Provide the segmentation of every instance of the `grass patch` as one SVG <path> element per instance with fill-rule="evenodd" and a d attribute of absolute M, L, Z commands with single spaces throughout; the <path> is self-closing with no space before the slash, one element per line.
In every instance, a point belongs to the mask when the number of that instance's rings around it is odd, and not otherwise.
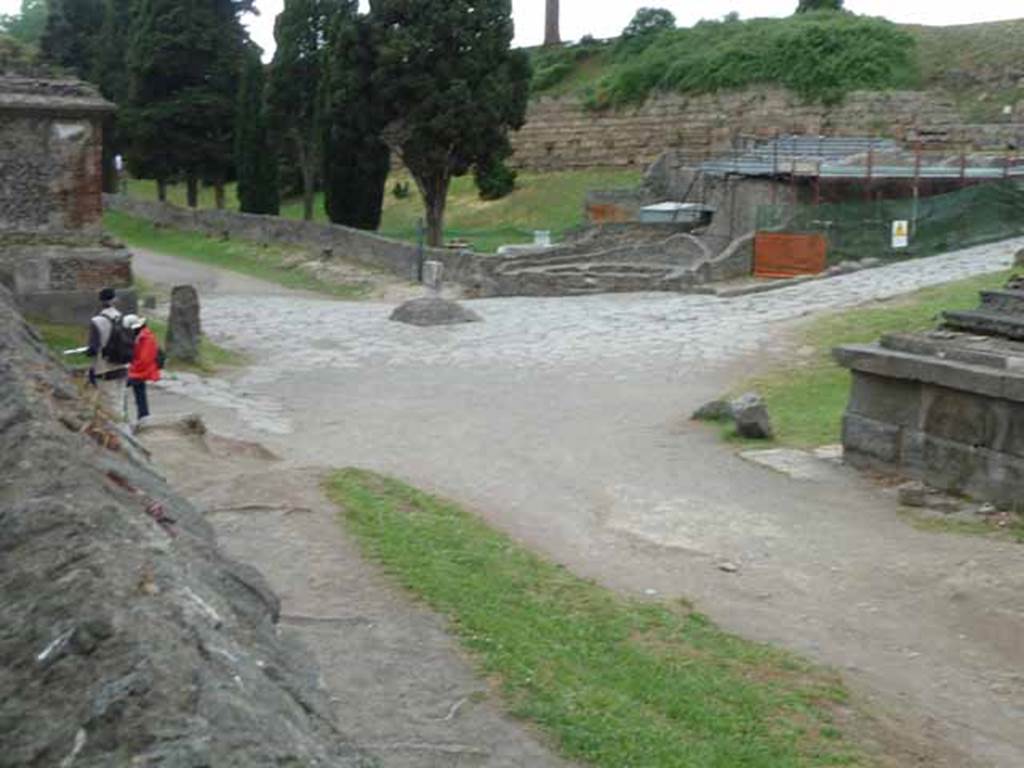
<path fill-rule="evenodd" d="M 500 245 L 532 242 L 534 230 L 548 230 L 557 236 L 584 223 L 584 199 L 590 189 L 637 186 L 641 179 L 641 170 L 590 169 L 586 170 L 545 173 L 519 172 L 516 191 L 501 200 L 487 201 L 480 200 L 471 175 L 458 178 L 453 181 L 449 197 L 445 233 L 446 239 L 466 239 L 481 253 L 493 253 Z M 396 172 L 388 179 L 383 218 L 379 233 L 385 236 L 412 242 L 417 241 L 417 221 L 423 217 L 423 207 L 414 182 L 406 172 Z M 137 227 L 121 232 L 126 226 L 115 214 L 109 214 L 108 227 L 128 242 L 133 238 L 154 237 L 151 232 L 138 232 Z M 128 188 L 129 194 L 143 199 L 155 199 L 155 183 L 146 181 L 130 181 Z M 282 206 L 281 216 L 297 219 L 302 217 L 302 201 L 291 201 Z M 413 193 L 409 198 L 397 199 L 390 191 L 396 183 L 408 183 Z M 169 202 L 184 204 L 184 189 L 173 186 L 168 191 Z M 318 195 L 314 211 L 317 221 L 327 221 L 322 195 Z M 199 198 L 201 207 L 213 207 L 212 195 Z M 150 246 L 165 251 L 162 240 Z M 228 201 L 233 199 L 234 187 L 229 185 Z M 155 233 L 161 236 L 168 234 L 165 230 Z M 217 245 L 225 245 L 217 241 L 209 241 Z"/>
<path fill-rule="evenodd" d="M 814 350 L 809 356 L 788 361 L 784 367 L 750 379 L 735 389 L 736 393 L 756 390 L 764 396 L 775 426 L 777 443 L 797 447 L 810 447 L 838 443 L 840 439 L 841 419 L 849 397 L 850 373 L 833 362 L 831 349 L 844 344 L 873 342 L 887 332 L 924 330 L 936 326 L 941 311 L 974 308 L 978 303 L 978 291 L 1003 287 L 1010 273 L 1000 272 L 925 289 L 881 306 L 863 307 L 814 319 L 802 332 L 796 344 Z M 723 427 L 727 437 L 734 440 L 732 429 Z"/>
<path fill-rule="evenodd" d="M 68 365 L 74 367 L 85 367 L 91 364 L 92 360 L 84 355 L 63 356 L 64 350 L 85 346 L 88 342 L 88 327 L 84 326 L 34 322 L 33 325 L 40 334 L 45 344 L 52 350 Z M 246 362 L 246 357 L 240 353 L 218 346 L 204 336 L 200 340 L 199 361 L 193 364 L 168 359 L 167 371 L 185 371 L 203 374 L 211 374 L 222 368 L 241 365 Z M 147 318 L 148 324 L 158 339 L 161 346 L 165 347 L 166 331 L 166 324 L 157 318 Z"/>
<path fill-rule="evenodd" d="M 147 249 L 233 271 L 295 289 L 316 291 L 342 298 L 361 298 L 368 293 L 368 286 L 361 284 L 339 284 L 322 281 L 291 265 L 288 259 L 296 255 L 298 249 L 274 245 L 266 246 L 243 240 L 222 240 L 195 233 L 156 227 L 150 223 L 120 212 L 108 211 L 104 217 L 105 228 L 130 246 Z"/>
<path fill-rule="evenodd" d="M 833 715 L 847 696 L 836 675 L 813 668 L 792 655 L 726 634 L 686 605 L 633 601 L 619 597 L 537 557 L 452 504 L 383 476 L 348 468 L 332 475 L 326 489 L 366 551 L 403 585 L 447 617 L 463 645 L 475 655 L 482 673 L 495 681 L 512 713 L 543 728 L 567 757 L 598 767 L 769 768 L 867 765 L 866 759 L 844 739 Z"/>

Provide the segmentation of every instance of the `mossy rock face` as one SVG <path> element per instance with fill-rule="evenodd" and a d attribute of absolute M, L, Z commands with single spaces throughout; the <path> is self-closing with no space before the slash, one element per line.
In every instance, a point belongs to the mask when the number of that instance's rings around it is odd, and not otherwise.
<path fill-rule="evenodd" d="M 460 324 L 482 321 L 479 315 L 455 302 L 437 297 L 425 297 L 408 301 L 396 308 L 390 317 L 390 320 L 423 327 Z"/>

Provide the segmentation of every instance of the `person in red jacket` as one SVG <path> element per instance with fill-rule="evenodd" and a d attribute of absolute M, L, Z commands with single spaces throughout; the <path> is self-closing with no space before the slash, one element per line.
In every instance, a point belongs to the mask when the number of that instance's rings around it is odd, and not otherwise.
<path fill-rule="evenodd" d="M 159 347 L 156 337 L 146 323 L 146 318 L 130 314 L 123 317 L 123 324 L 136 334 L 133 358 L 128 371 L 128 385 L 132 388 L 136 402 L 138 422 L 150 416 L 146 384 L 160 380 L 161 375 L 158 361 Z"/>

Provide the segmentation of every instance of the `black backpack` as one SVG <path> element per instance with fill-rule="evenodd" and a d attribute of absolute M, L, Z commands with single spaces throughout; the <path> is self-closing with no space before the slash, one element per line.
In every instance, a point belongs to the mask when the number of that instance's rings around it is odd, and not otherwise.
<path fill-rule="evenodd" d="M 133 330 L 124 327 L 121 316 L 115 319 L 107 318 L 111 325 L 111 330 L 109 338 L 102 351 L 104 359 L 113 364 L 131 364 L 134 355 L 135 335 Z"/>

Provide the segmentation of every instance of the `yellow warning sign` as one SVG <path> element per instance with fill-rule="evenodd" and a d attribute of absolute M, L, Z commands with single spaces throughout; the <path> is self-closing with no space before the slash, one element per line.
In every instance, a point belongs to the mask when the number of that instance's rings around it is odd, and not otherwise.
<path fill-rule="evenodd" d="M 905 220 L 896 220 L 892 222 L 892 248 L 897 249 L 909 247 L 909 222 Z"/>

